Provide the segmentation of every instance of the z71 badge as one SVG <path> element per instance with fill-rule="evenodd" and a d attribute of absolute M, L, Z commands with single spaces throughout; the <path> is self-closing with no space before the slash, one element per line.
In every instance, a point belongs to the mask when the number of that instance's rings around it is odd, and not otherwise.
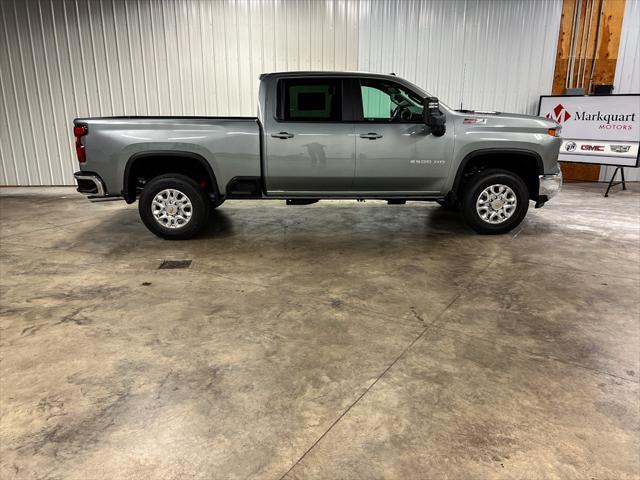
<path fill-rule="evenodd" d="M 477 118 L 473 117 L 475 118 L 464 118 L 463 123 L 464 124 L 471 124 L 482 125 L 486 124 L 487 120 L 486 118 Z"/>

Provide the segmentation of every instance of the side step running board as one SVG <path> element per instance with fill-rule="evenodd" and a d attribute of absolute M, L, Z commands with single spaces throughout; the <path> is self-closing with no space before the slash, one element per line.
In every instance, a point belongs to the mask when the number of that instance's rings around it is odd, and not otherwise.
<path fill-rule="evenodd" d="M 316 203 L 320 200 L 318 199 L 286 199 L 286 205 L 307 205 L 311 204 Z"/>

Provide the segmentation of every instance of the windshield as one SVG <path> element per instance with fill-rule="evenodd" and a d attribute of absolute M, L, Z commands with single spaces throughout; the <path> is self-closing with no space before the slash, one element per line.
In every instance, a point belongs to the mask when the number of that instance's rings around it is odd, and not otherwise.
<path fill-rule="evenodd" d="M 411 82 L 405 79 L 402 79 L 403 82 L 408 85 L 409 88 L 423 97 L 431 97 L 435 95 L 433 95 L 425 91 L 425 90 Z M 440 106 L 444 106 L 447 110 L 454 110 L 450 107 L 440 99 L 439 98 L 439 102 Z"/>

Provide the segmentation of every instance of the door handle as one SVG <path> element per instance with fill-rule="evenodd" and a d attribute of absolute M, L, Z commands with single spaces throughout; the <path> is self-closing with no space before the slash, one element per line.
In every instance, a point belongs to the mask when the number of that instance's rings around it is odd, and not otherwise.
<path fill-rule="evenodd" d="M 286 132 L 281 132 L 277 133 L 272 133 L 271 136 L 275 138 L 284 139 L 288 139 L 294 137 L 294 134 L 293 134 Z"/>
<path fill-rule="evenodd" d="M 382 135 L 381 134 L 373 133 L 369 132 L 371 133 L 362 134 L 358 135 L 360 136 L 360 138 L 373 140 L 377 139 L 382 138 Z"/>

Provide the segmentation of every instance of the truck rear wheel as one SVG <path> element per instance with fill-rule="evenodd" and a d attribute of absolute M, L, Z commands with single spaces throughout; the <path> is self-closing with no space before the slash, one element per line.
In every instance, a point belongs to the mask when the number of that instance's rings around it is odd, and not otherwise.
<path fill-rule="evenodd" d="M 521 223 L 527 213 L 529 205 L 529 193 L 527 187 L 519 176 L 506 170 L 498 169 L 489 169 L 480 172 L 471 177 L 466 183 L 460 200 L 460 211 L 467 224 L 479 234 L 500 234 L 507 233 Z"/>
<path fill-rule="evenodd" d="M 162 238 L 178 240 L 191 238 L 200 232 L 207 223 L 209 211 L 209 200 L 195 181 L 183 175 L 175 174 L 165 174 L 154 178 L 146 184 L 139 198 L 139 214 L 146 227 L 156 235 Z"/>

